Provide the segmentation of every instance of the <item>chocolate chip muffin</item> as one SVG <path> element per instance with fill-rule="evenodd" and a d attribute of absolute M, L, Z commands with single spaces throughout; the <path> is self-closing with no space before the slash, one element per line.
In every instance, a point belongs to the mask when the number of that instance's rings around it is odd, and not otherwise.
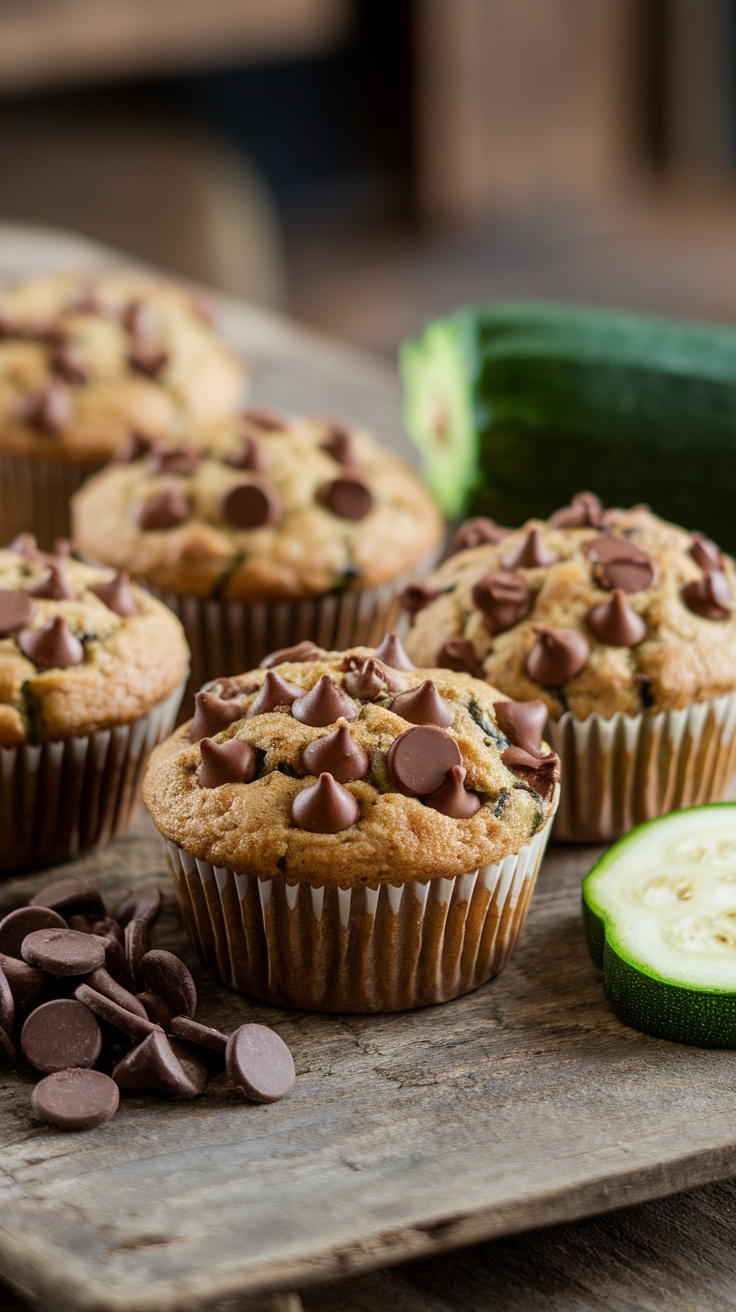
<path fill-rule="evenodd" d="M 194 690 L 209 678 L 255 666 L 271 648 L 309 638 L 327 647 L 380 640 L 397 608 L 397 595 L 408 574 L 435 554 L 443 533 L 439 512 L 413 471 L 361 430 L 325 419 L 286 419 L 266 411 L 249 411 L 234 425 L 224 428 L 205 452 L 188 446 L 158 447 L 97 474 L 73 499 L 74 539 L 82 554 L 141 578 L 182 617 L 192 650 Z"/>
<path fill-rule="evenodd" d="M 413 623 L 405 644 L 413 660 L 466 670 L 488 680 L 514 699 L 543 701 L 549 717 L 547 735 L 562 758 L 562 795 L 555 836 L 590 841 L 610 840 L 651 816 L 720 797 L 736 764 L 736 572 L 733 562 L 705 537 L 662 521 L 647 506 L 605 510 L 593 493 L 583 493 L 545 522 L 532 520 L 514 533 L 482 520 L 468 521 L 456 538 L 456 553 L 426 580 L 405 590 L 404 602 Z"/>
<path fill-rule="evenodd" d="M 70 495 L 88 475 L 128 444 L 133 434 L 177 440 L 180 432 L 205 430 L 236 413 L 244 386 L 244 367 L 213 328 L 203 303 L 179 286 L 125 270 L 90 276 L 71 272 L 42 277 L 0 294 L 0 512 L 4 531 L 11 534 L 24 527 L 32 529 L 47 548 L 55 536 L 68 532 L 67 506 Z"/>
<path fill-rule="evenodd" d="M 382 1011 L 437 1003 L 475 988 L 503 968 L 520 933 L 556 804 L 558 759 L 542 742 L 543 708 L 511 703 L 488 684 L 448 670 L 414 668 L 393 632 L 376 649 L 360 647 L 329 653 L 308 642 L 270 655 L 256 671 L 217 681 L 197 695 L 195 716 L 154 753 L 143 788 L 146 804 L 168 847 L 177 892 L 194 943 L 210 973 L 227 985 L 273 1002 L 324 1011 Z"/>
<path fill-rule="evenodd" d="M 39 551 L 31 535 L 25 535 L 0 553 L 0 753 L 3 769 L 0 784 L 0 870 L 49 864 L 74 856 L 121 831 L 127 823 L 141 773 L 152 747 L 169 733 L 174 724 L 188 668 L 188 652 L 179 622 L 162 604 L 119 574 L 85 565 L 63 554 L 50 555 Z"/>

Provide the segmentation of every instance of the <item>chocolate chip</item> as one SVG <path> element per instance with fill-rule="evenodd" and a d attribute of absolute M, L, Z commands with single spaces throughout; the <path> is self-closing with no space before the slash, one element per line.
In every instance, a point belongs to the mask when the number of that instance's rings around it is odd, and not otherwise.
<path fill-rule="evenodd" d="M 102 1034 L 94 1015 L 83 1003 L 75 999 L 63 998 L 47 1002 L 36 1008 L 25 1020 L 20 1037 L 21 1050 L 28 1061 L 38 1071 L 49 1073 L 72 1067 L 93 1067 L 99 1057 L 102 1045 Z"/>
<path fill-rule="evenodd" d="M 506 570 L 514 570 L 520 568 L 531 568 L 547 566 L 555 562 L 558 558 L 558 553 L 544 546 L 540 527 L 533 527 L 528 532 L 522 542 L 503 557 L 502 564 Z"/>
<path fill-rule="evenodd" d="M 50 908 L 65 917 L 75 914 L 94 915 L 99 917 L 105 915 L 105 906 L 101 895 L 97 888 L 85 881 L 75 878 L 65 878 L 44 886 L 30 900 L 29 905 Z"/>
<path fill-rule="evenodd" d="M 682 597 L 685 604 L 691 611 L 700 617 L 716 621 L 728 619 L 733 611 L 733 599 L 729 583 L 722 570 L 712 569 L 700 579 L 687 583 L 682 590 Z"/>
<path fill-rule="evenodd" d="M 307 773 L 316 776 L 326 772 L 341 784 L 364 778 L 369 768 L 369 755 L 352 737 L 347 724 L 342 724 L 336 730 L 322 738 L 310 742 L 303 749 L 301 755 L 302 766 Z"/>
<path fill-rule="evenodd" d="M 0 636 L 4 636 L 14 633 L 30 624 L 36 612 L 36 607 L 27 593 L 19 590 L 0 589 Z"/>
<path fill-rule="evenodd" d="M 7 976 L 0 966 L 0 1028 L 7 1034 L 11 1034 L 15 1016 L 15 999 Z"/>
<path fill-rule="evenodd" d="M 191 1018 L 195 1015 L 197 1003 L 196 987 L 190 972 L 184 963 L 172 953 L 162 949 L 156 949 L 148 952 L 141 960 L 139 973 L 146 990 L 163 999 L 171 1009 L 173 1015 L 185 1015 Z"/>
<path fill-rule="evenodd" d="M 341 718 L 351 722 L 358 714 L 360 707 L 327 675 L 323 675 L 309 692 L 303 693 L 292 704 L 292 715 L 303 724 L 315 727 L 324 727 L 334 723 Z"/>
<path fill-rule="evenodd" d="M 41 1119 L 61 1129 L 80 1130 L 98 1127 L 112 1118 L 117 1110 L 119 1102 L 119 1089 L 110 1077 L 99 1071 L 82 1068 L 62 1070 L 47 1076 L 35 1086 L 31 1099 L 33 1111 Z"/>
<path fill-rule="evenodd" d="M 570 505 L 554 512 L 549 518 L 550 525 L 561 528 L 573 528 L 600 527 L 602 520 L 603 508 L 599 498 L 592 492 L 581 492 L 574 496 Z"/>
<path fill-rule="evenodd" d="M 113 1069 L 112 1077 L 119 1088 L 135 1092 L 155 1091 L 177 1098 L 195 1098 L 203 1092 L 207 1079 L 206 1068 L 189 1054 L 185 1057 L 186 1066 L 180 1058 L 181 1047 L 176 1048 L 162 1032 L 152 1032 L 123 1058 Z"/>
<path fill-rule="evenodd" d="M 225 495 L 222 502 L 222 514 L 226 521 L 237 530 L 253 530 L 274 523 L 281 513 L 281 500 L 276 489 L 269 484 L 253 480 L 252 482 L 239 484 L 230 489 Z"/>
<path fill-rule="evenodd" d="M 9 1036 L 4 1029 L 0 1028 L 0 1066 L 14 1065 L 18 1058 L 17 1052 Z"/>
<path fill-rule="evenodd" d="M 463 766 L 455 765 L 450 767 L 441 786 L 424 799 L 426 805 L 449 818 L 458 819 L 471 818 L 480 808 L 481 804 L 478 795 L 464 787 L 466 772 Z"/>
<path fill-rule="evenodd" d="M 116 461 L 123 464 L 133 463 L 147 456 L 153 450 L 156 440 L 140 432 L 133 431 L 130 435 L 126 443 L 116 454 Z"/>
<path fill-rule="evenodd" d="M 403 671 L 414 671 L 416 667 L 407 654 L 395 630 L 390 630 L 375 650 L 375 657 L 391 668 Z"/>
<path fill-rule="evenodd" d="M 406 585 L 401 594 L 400 598 L 402 607 L 412 618 L 437 598 L 445 593 L 446 589 L 440 588 L 433 588 L 419 582 L 413 582 Z"/>
<path fill-rule="evenodd" d="M 472 589 L 472 599 L 474 604 L 481 612 L 486 627 L 494 636 L 510 629 L 528 614 L 531 607 L 531 593 L 527 581 L 520 575 L 504 570 L 488 574 L 476 582 Z"/>
<path fill-rule="evenodd" d="M 65 429 L 71 420 L 73 409 L 72 397 L 65 383 L 58 380 L 51 380 L 41 392 L 27 398 L 22 408 L 22 417 L 31 425 L 41 430 L 51 433 L 60 433 Z"/>
<path fill-rule="evenodd" d="M 161 530 L 177 526 L 189 517 L 189 508 L 180 490 L 174 486 L 156 493 L 134 509 L 133 518 L 142 530 Z"/>
<path fill-rule="evenodd" d="M 228 1036 L 214 1028 L 202 1024 L 186 1016 L 176 1016 L 171 1019 L 168 1027 L 170 1034 L 176 1038 L 224 1055 L 228 1041 Z"/>
<path fill-rule="evenodd" d="M 39 1000 L 46 986 L 48 978 L 44 972 L 38 970 L 19 959 L 0 953 L 0 966 L 9 984 L 13 997 L 17 1014 L 26 1014 Z"/>
<path fill-rule="evenodd" d="M 301 790 L 293 800 L 291 810 L 292 821 L 300 829 L 316 833 L 337 833 L 349 828 L 358 820 L 360 812 L 359 806 L 353 795 L 327 772 L 322 772 L 317 783 Z"/>
<path fill-rule="evenodd" d="M 146 1037 L 159 1030 L 148 1018 L 130 1010 L 127 1005 L 122 1006 L 105 994 L 98 991 L 85 982 L 74 989 L 74 997 L 98 1017 L 136 1040 Z"/>
<path fill-rule="evenodd" d="M 391 710 L 396 714 L 416 725 L 436 725 L 446 728 L 454 722 L 454 711 L 446 701 L 441 698 L 433 681 L 428 678 L 417 687 L 396 697 L 391 704 Z"/>
<path fill-rule="evenodd" d="M 268 670 L 257 696 L 246 712 L 248 718 L 286 708 L 290 708 L 297 699 L 303 695 L 304 689 L 300 686 L 283 679 L 275 670 Z"/>
<path fill-rule="evenodd" d="M 502 761 L 510 771 L 525 782 L 545 800 L 549 798 L 560 778 L 560 764 L 558 756 L 553 752 L 545 753 L 541 751 L 511 746 L 501 754 Z"/>
<path fill-rule="evenodd" d="M 144 1019 L 148 1019 L 148 1012 L 139 999 L 110 975 L 106 968 L 98 968 L 87 977 L 86 983 L 90 987 L 123 1008 Z"/>
<path fill-rule="evenodd" d="M 144 918 L 134 918 L 125 927 L 125 955 L 132 982 L 135 989 L 139 990 L 142 986 L 140 972 L 140 965 L 143 958 L 150 949 L 151 944 L 150 925 Z"/>
<path fill-rule="evenodd" d="M 251 744 L 234 738 L 220 745 L 209 738 L 204 738 L 199 741 L 202 760 L 197 776 L 201 788 L 216 788 L 229 783 L 249 783 L 255 776 L 258 760 L 256 750 Z"/>
<path fill-rule="evenodd" d="M 452 550 L 457 552 L 487 544 L 496 544 L 511 534 L 511 530 L 502 527 L 489 518 L 480 516 L 469 519 L 462 524 L 453 537 Z"/>
<path fill-rule="evenodd" d="M 229 1077 L 235 1088 L 248 1100 L 263 1103 L 272 1103 L 288 1095 L 295 1084 L 295 1069 L 293 1059 L 289 1049 L 279 1035 L 264 1025 L 249 1023 L 241 1026 L 229 1037 L 226 1050 L 226 1066 Z"/>
<path fill-rule="evenodd" d="M 149 1019 L 156 1025 L 165 1028 L 169 1026 L 173 1018 L 172 1010 L 165 1001 L 154 994 L 144 990 L 136 996 L 143 1006 Z"/>
<path fill-rule="evenodd" d="M 220 698 L 215 693 L 200 691 L 195 698 L 195 712 L 189 735 L 190 742 L 196 743 L 205 737 L 212 737 L 245 715 L 245 710 L 242 703 Z"/>
<path fill-rule="evenodd" d="M 169 353 L 163 349 L 145 345 L 141 343 L 132 347 L 128 355 L 128 363 L 133 370 L 153 379 L 158 380 L 169 364 Z"/>
<path fill-rule="evenodd" d="M 136 300 L 129 303 L 123 313 L 122 320 L 125 327 L 132 337 L 136 338 L 139 344 L 151 344 L 159 339 L 159 329 L 157 319 L 152 306 L 144 300 Z"/>
<path fill-rule="evenodd" d="M 151 475 L 189 475 L 196 469 L 201 462 L 201 454 L 197 449 L 191 446 L 163 447 L 155 446 L 151 452 L 149 459 L 147 472 Z"/>
<path fill-rule="evenodd" d="M 75 385 L 84 385 L 88 383 L 90 378 L 90 370 L 78 345 L 66 339 L 62 339 L 53 348 L 50 358 L 50 364 L 52 371 L 66 382 Z"/>
<path fill-rule="evenodd" d="M 89 586 L 89 590 L 101 600 L 106 607 L 114 613 L 123 618 L 128 618 L 139 614 L 139 608 L 134 599 L 130 586 L 130 580 L 127 572 L 117 572 L 111 581 Z"/>
<path fill-rule="evenodd" d="M 65 620 L 60 616 L 55 616 L 39 629 L 28 629 L 21 633 L 18 639 L 18 647 L 40 670 L 70 668 L 83 662 L 85 654 L 83 645 L 70 631 Z"/>
<path fill-rule="evenodd" d="M 29 964 L 56 976 L 85 975 L 105 964 L 105 949 L 103 941 L 94 936 L 69 929 L 65 926 L 37 929 L 26 935 L 21 946 L 21 957 Z"/>
<path fill-rule="evenodd" d="M 478 679 L 483 679 L 485 674 L 482 661 L 476 656 L 473 644 L 469 639 L 462 637 L 454 637 L 447 640 L 441 648 L 436 658 L 438 666 L 460 672 L 465 672 Z"/>
<path fill-rule="evenodd" d="M 719 548 L 714 542 L 701 533 L 696 532 L 692 534 L 693 540 L 690 554 L 703 571 L 707 572 L 711 570 L 722 570 L 723 564 L 723 558 Z"/>
<path fill-rule="evenodd" d="M 526 668 L 529 678 L 545 687 L 561 687 L 582 670 L 587 663 L 590 653 L 589 643 L 582 633 L 575 630 L 565 630 L 542 626 L 535 626 L 536 641 L 527 658 Z"/>
<path fill-rule="evenodd" d="M 543 701 L 536 699 L 525 702 L 511 701 L 494 702 L 493 707 L 499 729 L 512 745 L 531 750 L 540 750 L 544 731 L 548 716 L 547 707 Z"/>
<path fill-rule="evenodd" d="M 272 460 L 262 443 L 256 435 L 246 433 L 242 437 L 239 449 L 224 458 L 224 463 L 232 468 L 257 473 L 265 473 L 272 467 Z"/>
<path fill-rule="evenodd" d="M 654 562 L 648 554 L 626 539 L 611 534 L 595 538 L 585 544 L 585 550 L 592 562 L 594 577 L 602 587 L 610 589 L 619 588 L 624 592 L 631 593 L 646 589 L 656 581 L 657 573 Z"/>
<path fill-rule="evenodd" d="M 74 600 L 75 594 L 69 582 L 66 568 L 60 564 L 51 562 L 48 566 L 45 574 L 40 581 L 27 589 L 29 596 L 41 599 L 60 600 Z"/>
<path fill-rule="evenodd" d="M 369 488 L 359 479 L 345 475 L 323 485 L 319 490 L 317 498 L 324 507 L 340 518 L 356 521 L 368 515 L 374 506 L 374 497 Z"/>
<path fill-rule="evenodd" d="M 282 663 L 301 663 L 315 660 L 325 655 L 325 651 L 310 640 L 306 640 L 294 646 L 280 649 L 269 654 L 261 660 L 259 668 L 270 669 Z"/>
<path fill-rule="evenodd" d="M 405 690 L 406 680 L 397 672 L 388 667 L 374 657 L 370 657 L 363 659 L 354 655 L 344 657 L 343 668 L 346 672 L 344 683 L 345 690 L 350 696 L 370 701 L 382 692 L 399 692 Z"/>
<path fill-rule="evenodd" d="M 646 624 L 639 614 L 626 603 L 623 591 L 617 587 L 613 591 L 610 599 L 591 609 L 586 616 L 587 627 L 595 638 L 600 642 L 613 647 L 628 647 L 637 645 L 646 635 Z"/>
<path fill-rule="evenodd" d="M 18 908 L 5 916 L 0 922 L 0 952 L 12 958 L 21 958 L 21 950 L 24 939 L 32 932 L 45 929 L 66 929 L 65 921 L 56 911 L 43 906 L 32 905 Z"/>
<path fill-rule="evenodd" d="M 358 464 L 356 446 L 354 436 L 351 430 L 343 425 L 335 424 L 331 429 L 329 435 L 320 445 L 321 449 L 327 453 L 338 464 L 347 468 L 354 467 Z"/>
<path fill-rule="evenodd" d="M 265 432 L 281 432 L 288 431 L 288 423 L 283 416 L 273 410 L 265 408 L 250 408 L 242 412 L 242 419 Z"/>
<path fill-rule="evenodd" d="M 448 771 L 453 765 L 462 765 L 462 758 L 457 741 L 442 728 L 427 725 L 414 727 L 399 735 L 392 744 L 387 757 L 387 769 L 390 780 L 402 791 L 413 796 L 425 796 L 437 791 L 443 784 Z"/>

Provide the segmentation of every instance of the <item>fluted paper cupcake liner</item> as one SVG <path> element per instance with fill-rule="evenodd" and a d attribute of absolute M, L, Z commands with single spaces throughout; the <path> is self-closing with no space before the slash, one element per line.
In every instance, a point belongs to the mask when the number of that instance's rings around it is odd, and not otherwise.
<path fill-rule="evenodd" d="M 243 874 L 199 860 L 169 841 L 167 848 L 176 890 L 191 939 L 204 965 L 221 984 L 271 1003 L 324 1012 L 388 1012 L 439 1003 L 473 990 L 497 974 L 508 961 L 522 928 L 551 826 L 549 819 L 526 847 L 495 865 L 486 865 L 461 876 L 342 888 L 261 878 L 255 874 Z"/>
<path fill-rule="evenodd" d="M 600 843 L 615 840 L 635 825 L 668 812 L 721 799 L 736 767 L 736 693 L 730 693 L 678 710 L 632 716 L 620 714 L 606 720 L 596 714 L 583 721 L 568 713 L 548 724 L 544 736 L 562 760 L 561 798 L 552 836 L 558 841 Z"/>
<path fill-rule="evenodd" d="M 0 453 L 0 542 L 7 543 L 22 532 L 32 532 L 36 537 L 42 550 L 50 550 L 58 537 L 67 537 L 70 532 L 69 501 L 74 494 L 89 477 L 105 463 L 99 460 L 51 460 Z"/>
<path fill-rule="evenodd" d="M 238 674 L 258 666 L 261 660 L 271 652 L 309 639 L 331 651 L 359 645 L 376 646 L 398 619 L 401 591 L 410 578 L 416 578 L 433 566 L 435 552 L 416 568 L 377 587 L 333 593 L 291 601 L 259 602 L 232 602 L 182 595 L 169 590 L 150 588 L 151 592 L 177 614 L 184 628 L 191 653 L 191 671 L 183 709 L 185 718 L 192 712 L 191 699 L 203 684 L 215 678 Z"/>
<path fill-rule="evenodd" d="M 68 860 L 109 841 L 126 829 L 150 753 L 172 731 L 183 692 L 181 684 L 167 699 L 130 724 L 112 726 L 92 733 L 35 745 L 25 744 L 10 748 L 0 748 L 0 871 L 42 867 Z"/>

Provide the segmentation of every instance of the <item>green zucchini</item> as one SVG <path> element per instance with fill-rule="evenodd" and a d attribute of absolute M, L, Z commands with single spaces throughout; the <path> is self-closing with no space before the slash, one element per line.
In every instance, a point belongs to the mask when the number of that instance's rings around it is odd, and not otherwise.
<path fill-rule="evenodd" d="M 736 803 L 716 803 L 676 812 L 638 826 L 606 852 L 582 883 L 583 919 L 592 960 L 602 969 L 605 995 L 617 1016 L 627 1025 L 658 1037 L 702 1047 L 736 1048 Z"/>
<path fill-rule="evenodd" d="M 736 487 L 736 329 L 616 312 L 541 304 L 501 303 L 465 309 L 430 324 L 418 337 L 406 341 L 400 351 L 405 426 L 423 455 L 427 481 L 447 515 L 485 514 L 513 526 L 531 516 L 545 517 L 583 487 L 591 487 L 611 506 L 647 501 L 664 516 L 707 533 L 728 549 L 736 549 L 736 519 L 732 510 Z"/>

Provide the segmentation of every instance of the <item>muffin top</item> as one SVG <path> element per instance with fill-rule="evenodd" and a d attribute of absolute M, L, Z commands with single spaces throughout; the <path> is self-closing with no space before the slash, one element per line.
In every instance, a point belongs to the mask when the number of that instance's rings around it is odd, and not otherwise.
<path fill-rule="evenodd" d="M 405 645 L 413 660 L 469 670 L 519 700 L 542 698 L 554 719 L 569 711 L 582 720 L 595 713 L 607 719 L 619 712 L 631 715 L 677 709 L 736 689 L 736 575 L 733 561 L 708 539 L 660 520 L 647 506 L 604 510 L 593 493 L 582 493 L 547 521 L 531 520 L 513 533 L 482 519 L 468 521 L 455 537 L 457 552 L 423 582 L 406 588 L 403 601 L 414 620 Z"/>
<path fill-rule="evenodd" d="M 63 554 L 52 555 L 37 551 L 33 537 L 26 535 L 8 548 L 0 549 L 0 747 L 60 739 L 113 724 L 132 722 L 168 696 L 187 677 L 188 650 L 179 621 L 164 605 L 110 570 L 89 567 Z"/>
<path fill-rule="evenodd" d="M 329 654 L 309 641 L 267 657 L 261 669 L 213 683 L 197 695 L 195 717 L 155 751 L 144 784 L 144 801 L 161 833 L 198 858 L 243 872 L 307 883 L 348 886 L 460 875 L 519 851 L 552 814 L 559 759 L 540 743 L 545 708 L 518 707 L 483 682 L 446 670 L 413 668 L 393 633 L 376 650 L 361 647 Z"/>
<path fill-rule="evenodd" d="M 107 459 L 126 444 L 133 432 L 176 439 L 184 427 L 217 424 L 237 409 L 244 387 L 244 369 L 234 353 L 213 329 L 203 303 L 179 286 L 130 271 L 89 275 L 62 273 L 23 283 L 0 294 L 0 450 L 47 459 Z"/>
<path fill-rule="evenodd" d="M 441 541 L 442 521 L 434 503 L 410 468 L 362 431 L 324 418 L 284 419 L 270 412 L 250 411 L 218 433 L 206 452 L 189 447 L 155 448 L 125 464 L 112 465 L 88 481 L 72 501 L 74 541 L 85 556 L 129 571 L 149 584 L 181 594 L 245 601 L 289 599 L 375 585 L 415 566 Z"/>

